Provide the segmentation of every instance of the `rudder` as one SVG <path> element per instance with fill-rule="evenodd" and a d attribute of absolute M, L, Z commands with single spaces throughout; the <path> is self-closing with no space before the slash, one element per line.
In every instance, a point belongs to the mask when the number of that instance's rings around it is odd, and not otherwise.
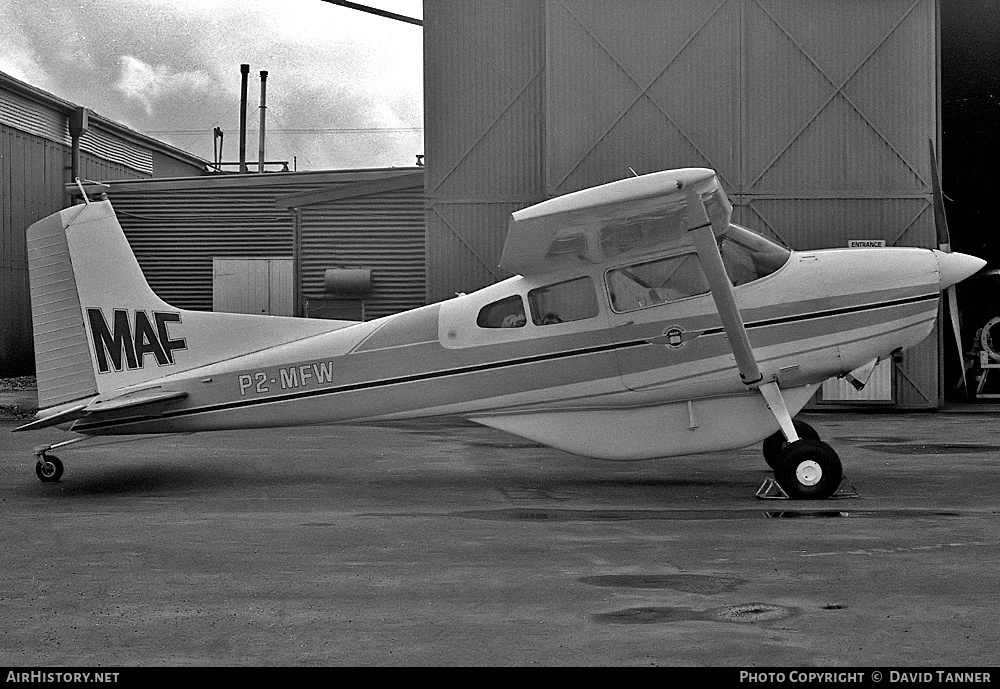
<path fill-rule="evenodd" d="M 63 212 L 52 215 L 32 225 L 27 232 L 27 247 L 38 397 L 39 407 L 44 408 L 96 395 L 97 387 L 80 301 L 66 237 Z"/>

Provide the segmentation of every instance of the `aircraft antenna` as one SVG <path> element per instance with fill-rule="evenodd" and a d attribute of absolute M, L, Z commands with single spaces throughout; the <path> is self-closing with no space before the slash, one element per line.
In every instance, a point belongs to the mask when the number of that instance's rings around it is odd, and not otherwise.
<path fill-rule="evenodd" d="M 90 201 L 87 195 L 80 177 L 76 177 L 75 180 L 86 205 L 89 205 Z"/>

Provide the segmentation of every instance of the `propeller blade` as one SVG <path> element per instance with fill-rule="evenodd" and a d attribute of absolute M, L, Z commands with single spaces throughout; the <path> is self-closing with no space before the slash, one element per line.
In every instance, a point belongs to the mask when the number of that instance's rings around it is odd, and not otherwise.
<path fill-rule="evenodd" d="M 961 383 L 960 389 L 964 391 L 968 391 L 966 375 L 964 353 L 961 336 L 956 287 L 952 285 L 945 290 L 947 301 L 952 333 L 954 338 L 957 352 Z"/>
<path fill-rule="evenodd" d="M 948 227 L 941 182 L 940 172 L 933 141 L 929 140 L 933 208 L 936 233 L 939 249 L 943 252 L 951 253 L 950 231 Z M 968 389 L 965 368 L 965 361 L 961 335 L 957 296 L 955 285 L 951 284 L 944 289 L 945 293 L 951 329 L 957 352 L 960 376 L 960 389 L 967 393 Z"/>
<path fill-rule="evenodd" d="M 939 247 L 942 251 L 951 252 L 950 237 L 945 210 L 939 169 L 933 142 L 929 140 L 932 192 L 934 219 Z"/>

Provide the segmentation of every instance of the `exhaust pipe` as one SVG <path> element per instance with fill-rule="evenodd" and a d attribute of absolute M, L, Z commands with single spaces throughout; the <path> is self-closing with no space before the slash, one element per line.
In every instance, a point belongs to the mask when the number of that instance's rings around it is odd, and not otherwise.
<path fill-rule="evenodd" d="M 248 78 L 250 68 L 250 64 L 241 64 L 241 92 L 240 115 L 240 133 L 239 156 L 239 173 L 247 173 L 246 160 L 246 129 Z"/>
<path fill-rule="evenodd" d="M 259 140 L 258 174 L 265 172 L 265 123 L 266 101 L 266 84 L 268 72 L 263 70 L 260 73 L 260 108 L 259 117 L 260 117 Z"/>

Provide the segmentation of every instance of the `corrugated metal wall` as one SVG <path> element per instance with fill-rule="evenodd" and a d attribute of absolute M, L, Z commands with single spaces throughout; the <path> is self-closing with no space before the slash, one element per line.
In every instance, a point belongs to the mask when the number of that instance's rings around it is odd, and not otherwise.
<path fill-rule="evenodd" d="M 25 231 L 30 224 L 61 207 L 51 200 L 62 197 L 63 169 L 68 163 L 69 153 L 59 145 L 6 126 L 0 126 L 0 184 L 3 188 L 3 202 L 0 211 L 0 313 L 0 375 L 20 375 L 32 372 L 34 362 Z M 48 188 L 44 194 L 33 193 L 39 186 Z"/>
<path fill-rule="evenodd" d="M 221 178 L 190 178 L 178 180 L 148 180 L 144 182 L 110 183 L 109 198 L 149 284 L 162 299 L 177 307 L 200 310 L 212 310 L 212 258 L 279 258 L 292 256 L 292 216 L 285 210 L 275 206 L 276 198 L 291 188 L 274 180 L 268 185 L 247 183 L 255 180 L 226 176 Z"/>
<path fill-rule="evenodd" d="M 37 102 L 21 95 L 10 91 L 3 91 L 0 97 L 0 124 L 16 128 L 21 131 L 56 143 L 60 143 L 67 147 L 71 145 L 71 136 L 68 129 L 65 114 L 50 108 L 40 107 Z"/>
<path fill-rule="evenodd" d="M 166 301 L 184 309 L 212 310 L 212 258 L 289 258 L 293 252 L 294 216 L 282 198 L 328 191 L 411 171 L 372 171 L 278 173 L 262 175 L 235 175 L 119 183 L 112 182 L 109 197 L 151 287 Z M 366 316 L 372 318 L 423 305 L 425 292 L 424 249 L 424 202 L 422 173 L 410 188 L 340 199 L 326 203 L 312 202 L 299 206 L 302 230 L 302 286 L 304 299 L 324 297 L 324 270 L 341 265 L 373 267 L 373 291 L 366 306 Z"/>
<path fill-rule="evenodd" d="M 121 168 L 129 168 L 145 176 L 153 175 L 153 154 L 151 150 L 121 139 L 95 128 L 91 128 L 80 137 L 80 146 L 82 152 L 90 153 L 102 160 L 116 160 Z M 122 178 L 130 178 L 136 175 L 122 175 Z"/>
<path fill-rule="evenodd" d="M 66 115 L 62 112 L 42 106 L 37 102 L 16 93 L 5 91 L 0 95 L 0 124 L 69 148 L 73 142 L 68 128 Z M 116 161 L 116 167 L 129 170 L 130 174 L 124 174 L 117 176 L 126 179 L 139 176 L 150 176 L 153 172 L 153 154 L 151 150 L 103 131 L 95 121 L 80 138 L 81 153 L 92 155 L 96 161 Z"/>
<path fill-rule="evenodd" d="M 365 318 L 369 320 L 424 305 L 426 286 L 425 255 L 425 198 L 422 178 L 420 186 L 306 206 L 301 209 L 302 227 L 302 291 L 305 298 L 324 298 L 324 274 L 328 268 L 372 268 L 372 292 L 365 296 Z"/>
<path fill-rule="evenodd" d="M 69 181 L 70 151 L 66 146 L 10 126 L 0 125 L 0 263 L 0 375 L 18 375 L 32 373 L 34 366 L 25 231 L 32 223 L 67 206 L 69 201 L 64 185 Z M 83 176 L 94 179 L 135 176 L 139 174 L 131 168 L 83 153 L 81 157 L 81 172 Z"/>
<path fill-rule="evenodd" d="M 597 0 L 551 0 L 517 3 L 469 3 L 451 0 L 425 2 L 425 45 L 428 190 L 428 282 L 432 298 L 444 298 L 472 281 L 492 281 L 507 223 L 506 212 L 517 206 L 509 191 L 529 196 L 531 202 L 631 175 L 674 167 L 705 166 L 717 169 L 735 206 L 735 220 L 800 248 L 844 246 L 849 238 L 886 239 L 889 245 L 934 246 L 927 141 L 939 141 L 937 0 L 826 1 L 822 0 L 653 0 L 622 3 Z M 896 375 L 896 402 L 902 407 L 929 407 L 938 405 L 938 341 L 934 336 L 909 353 Z"/>

